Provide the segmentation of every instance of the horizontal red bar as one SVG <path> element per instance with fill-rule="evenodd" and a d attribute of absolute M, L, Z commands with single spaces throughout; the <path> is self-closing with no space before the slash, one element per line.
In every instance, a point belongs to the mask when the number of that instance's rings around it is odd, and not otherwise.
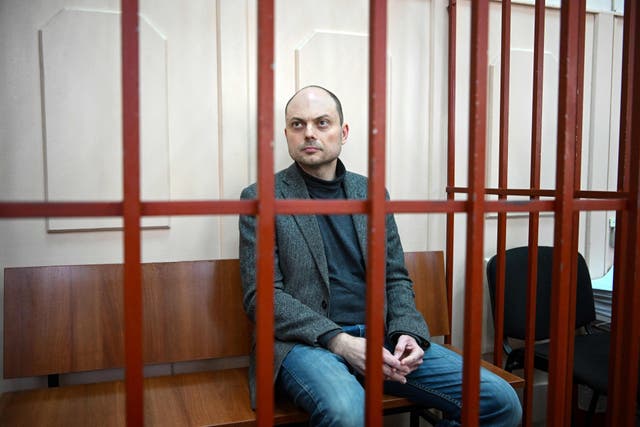
<path fill-rule="evenodd" d="M 97 217 L 122 216 L 122 202 L 0 202 L 0 218 L 67 217 Z M 191 201 L 141 202 L 141 216 L 221 215 L 255 215 L 257 211 L 257 200 L 219 200 L 215 201 Z M 316 200 L 276 200 L 276 213 L 295 215 L 322 214 L 367 214 L 368 200 L 348 200 L 322 201 Z M 465 212 L 468 201 L 443 200 L 396 200 L 386 202 L 385 209 L 387 213 L 448 213 Z M 614 211 L 627 209 L 628 201 L 624 198 L 608 198 L 622 193 L 608 192 L 580 192 L 584 196 L 592 197 L 599 195 L 601 199 L 575 200 L 574 211 Z M 554 200 L 530 200 L 514 201 L 500 200 L 498 201 L 485 201 L 485 212 L 535 212 L 554 211 Z"/>
<path fill-rule="evenodd" d="M 556 195 L 555 190 L 535 189 L 508 189 L 490 188 L 486 188 L 484 193 L 489 195 L 516 196 L 526 196 L 549 197 L 553 197 Z M 447 193 L 469 193 L 469 188 L 465 187 L 447 187 L 446 189 Z"/>
<path fill-rule="evenodd" d="M 629 205 L 628 200 L 623 198 L 624 199 L 609 199 L 603 200 L 589 199 L 587 200 L 583 199 L 574 201 L 573 206 L 574 211 L 606 211 L 629 210 Z"/>
<path fill-rule="evenodd" d="M 386 213 L 446 213 L 465 212 L 467 209 L 467 201 L 443 200 L 408 201 L 403 200 L 401 201 L 395 200 L 397 201 L 386 201 Z"/>
<path fill-rule="evenodd" d="M 275 208 L 276 214 L 363 214 L 367 213 L 368 202 L 366 199 L 356 200 L 319 200 L 297 199 L 290 199 L 284 200 L 280 199 L 275 201 Z"/>
<path fill-rule="evenodd" d="M 551 200 L 526 200 L 518 201 L 498 200 L 496 201 L 485 201 L 484 206 L 484 211 L 494 213 L 521 212 L 536 212 L 553 211 L 555 207 L 555 201 Z"/>
<path fill-rule="evenodd" d="M 257 212 L 257 200 L 224 200 L 206 201 L 202 201 L 178 201 L 156 202 L 142 202 L 142 216 L 149 216 L 182 215 L 228 215 L 232 214 L 253 215 Z"/>
<path fill-rule="evenodd" d="M 510 196 L 550 197 L 555 197 L 556 194 L 555 190 L 549 189 L 518 189 L 512 188 L 508 189 L 492 188 L 487 188 L 485 194 L 491 195 Z M 610 191 L 584 190 L 579 190 L 574 193 L 574 199 L 623 199 L 629 196 L 628 192 Z M 446 191 L 449 193 L 468 193 L 469 189 L 466 187 L 447 187 Z"/>
<path fill-rule="evenodd" d="M 629 192 L 609 191 L 590 191 L 592 190 L 582 191 L 583 190 L 575 192 L 574 197 L 580 199 L 625 199 L 629 197 Z"/>
<path fill-rule="evenodd" d="M 50 217 L 69 217 L 122 216 L 123 212 L 122 202 L 0 202 L 0 218 Z"/>

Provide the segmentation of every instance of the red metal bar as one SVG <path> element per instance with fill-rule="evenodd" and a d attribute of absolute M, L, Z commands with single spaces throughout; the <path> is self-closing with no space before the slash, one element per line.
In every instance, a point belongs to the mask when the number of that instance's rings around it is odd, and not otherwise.
<path fill-rule="evenodd" d="M 499 155 L 499 168 L 498 187 L 502 190 L 508 188 L 508 144 L 509 122 L 509 93 L 510 71 L 510 43 L 511 21 L 511 0 L 502 0 L 501 56 L 500 106 Z M 494 364 L 502 366 L 503 357 L 502 344 L 504 325 L 505 254 L 506 249 L 507 219 L 507 214 L 501 211 L 498 215 L 497 228 L 497 252 L 494 321 L 495 334 L 494 339 Z M 506 195 L 499 195 L 499 200 L 506 200 Z"/>
<path fill-rule="evenodd" d="M 91 217 L 122 216 L 122 202 L 10 202 L 0 204 L 0 218 L 78 217 Z M 195 201 L 141 202 L 141 216 L 231 215 L 240 214 L 247 215 L 255 215 L 258 210 L 258 202 L 253 200 L 221 201 L 210 200 Z M 368 202 L 364 200 L 351 200 L 342 202 L 306 200 L 275 200 L 275 214 L 364 214 L 368 212 Z M 467 201 L 431 200 L 390 200 L 385 202 L 385 212 L 392 213 L 461 213 L 468 210 Z M 555 202 L 551 200 L 503 200 L 501 201 L 486 201 L 484 206 L 487 213 L 518 212 L 553 212 Z M 619 198 L 602 200 L 598 199 L 578 200 L 574 201 L 574 211 L 607 211 L 627 209 L 629 200 L 621 193 Z"/>
<path fill-rule="evenodd" d="M 571 312 L 576 310 L 570 304 L 572 300 L 571 294 L 575 292 L 575 282 L 572 282 L 572 264 L 576 262 L 573 250 L 573 212 L 574 170 L 577 112 L 578 80 L 578 65 L 580 5 L 574 0 L 564 0 L 561 7 L 560 73 L 559 77 L 558 134 L 556 180 L 557 197 L 555 215 L 554 244 L 555 249 L 552 275 L 553 281 L 551 300 L 552 307 L 550 337 L 549 386 L 547 420 L 548 426 L 564 426 L 570 423 L 570 409 L 567 405 L 572 389 L 572 369 L 573 361 L 572 346 L 568 343 L 573 340 L 573 325 L 569 322 L 572 318 Z"/>
<path fill-rule="evenodd" d="M 257 240 L 258 257 L 257 266 L 257 311 L 256 315 L 257 385 L 257 425 L 265 427 L 273 424 L 274 416 L 273 364 L 274 360 L 274 298 L 273 281 L 274 273 L 275 207 L 273 158 L 274 124 L 274 0 L 259 0 L 258 5 L 258 73 L 257 128 L 258 146 L 258 195 Z"/>
<path fill-rule="evenodd" d="M 122 216 L 123 212 L 123 204 L 120 202 L 2 202 L 0 205 L 0 218 L 16 218 L 39 217 L 84 217 L 107 216 Z"/>
<path fill-rule="evenodd" d="M 578 0 L 578 31 L 577 80 L 576 85 L 577 89 L 576 98 L 576 103 L 575 158 L 573 163 L 574 167 L 574 198 L 576 192 L 580 190 L 581 185 L 582 147 L 582 134 L 584 102 L 584 67 L 585 45 L 586 7 L 586 0 Z M 571 270 L 570 277 L 571 283 L 577 283 L 577 260 L 574 255 L 578 253 L 578 243 L 580 216 L 579 212 L 575 210 L 575 202 L 574 200 L 573 227 L 573 238 L 571 243 L 573 258 L 570 265 Z M 573 328 L 575 324 L 576 310 L 576 291 L 569 293 L 569 307 L 570 307 L 568 323 Z M 571 357 L 567 362 L 567 381 L 573 383 L 573 365 L 574 341 L 572 338 L 568 343 L 568 352 Z M 570 415 L 573 407 L 572 402 L 572 393 L 567 393 L 565 397 L 565 406 Z"/>
<path fill-rule="evenodd" d="M 640 93 L 640 84 L 633 78 L 640 67 L 640 46 L 637 33 L 640 22 L 640 13 L 637 2 L 626 1 L 625 5 L 623 43 L 622 78 L 619 157 L 618 162 L 618 191 L 629 192 L 629 209 L 617 211 L 616 245 L 614 263 L 614 288 L 612 312 L 612 338 L 610 347 L 607 422 L 608 426 L 633 426 L 636 400 L 639 356 L 638 341 L 640 317 L 637 308 L 640 304 L 640 293 L 638 289 L 640 278 L 638 271 L 640 260 L 640 214 L 637 207 L 640 202 L 640 186 L 638 172 L 640 165 L 640 153 L 637 142 L 640 135 L 640 104 L 638 100 Z"/>
<path fill-rule="evenodd" d="M 139 90 L 139 44 L 138 21 L 138 0 L 123 0 L 121 4 L 122 76 L 123 151 L 123 176 L 124 266 L 125 375 L 126 395 L 126 421 L 128 426 L 142 426 L 144 422 L 142 335 L 141 245 L 140 223 L 141 219 L 140 194 L 140 141 L 139 118 L 140 109 Z"/>
<path fill-rule="evenodd" d="M 586 190 L 579 190 L 574 193 L 574 198 L 580 198 L 607 199 L 609 198 L 614 199 L 618 198 L 623 199 L 628 199 L 630 193 L 623 191 L 608 191 Z"/>
<path fill-rule="evenodd" d="M 536 321 L 538 258 L 539 232 L 539 212 L 532 212 L 529 217 L 529 227 L 528 244 L 529 250 L 527 292 L 525 347 L 524 365 L 525 385 L 523 397 L 523 418 L 522 422 L 524 427 L 531 427 L 533 422 L 533 390 L 535 369 L 534 364 L 535 327 Z M 541 165 L 543 89 L 544 67 L 545 0 L 536 0 L 535 4 L 533 84 L 531 152 L 530 167 L 530 188 L 534 191 L 540 189 Z M 539 199 L 539 195 L 532 195 L 530 198 L 533 203 Z"/>
<path fill-rule="evenodd" d="M 180 215 L 233 215 L 237 214 L 248 215 L 256 215 L 258 207 L 258 202 L 254 200 L 217 200 L 215 201 L 201 200 L 195 201 L 172 201 L 168 202 L 152 201 L 142 203 L 142 216 L 149 216 Z"/>
<path fill-rule="evenodd" d="M 369 203 L 365 200 L 280 200 L 276 200 L 276 214 L 352 214 L 357 213 L 364 214 L 368 213 L 368 209 Z"/>
<path fill-rule="evenodd" d="M 557 191 L 549 189 L 511 189 L 489 188 L 485 188 L 485 194 L 490 195 L 518 196 L 532 196 L 551 197 L 555 197 Z M 446 191 L 453 193 L 469 193 L 469 189 L 465 187 L 448 187 Z"/>
<path fill-rule="evenodd" d="M 520 188 L 509 188 L 505 189 L 495 188 L 485 188 L 485 194 L 490 195 L 518 196 L 543 197 L 556 197 L 556 190 L 552 189 L 548 189 L 532 188 L 528 189 Z M 578 190 L 577 190 L 574 193 L 574 198 L 599 198 L 603 199 L 610 198 L 624 198 L 628 197 L 628 193 L 621 191 Z M 468 193 L 469 189 L 465 187 L 447 187 L 446 191 L 449 193 Z M 532 153 L 532 155 L 539 157 L 540 152 L 538 147 L 538 153 Z"/>
<path fill-rule="evenodd" d="M 617 199 L 597 200 L 590 199 L 588 200 L 575 200 L 573 204 L 574 211 L 606 211 L 615 210 L 628 209 L 629 203 L 629 199 L 621 196 L 621 197 Z"/>
<path fill-rule="evenodd" d="M 382 354 L 384 327 L 384 320 L 382 315 L 384 301 L 386 244 L 385 229 L 385 157 L 386 109 L 387 4 L 386 0 L 369 0 L 369 124 L 369 173 L 368 196 L 369 202 L 367 272 L 367 306 L 366 313 L 367 335 L 366 377 L 365 382 L 366 393 L 365 400 L 366 413 L 365 425 L 374 427 L 382 426 L 382 397 L 383 391 Z"/>
<path fill-rule="evenodd" d="M 395 201 L 387 201 L 386 206 L 387 213 L 448 213 L 465 212 L 467 209 L 467 201 L 439 200 L 413 201 L 403 200 L 397 200 Z"/>
<path fill-rule="evenodd" d="M 525 334 L 525 353 L 524 358 L 525 386 L 523 398 L 523 417 L 522 424 L 526 427 L 531 427 L 533 420 L 533 401 L 534 363 L 535 327 L 536 319 L 538 259 L 539 229 L 539 214 L 536 212 L 531 212 L 529 219 L 529 233 L 528 242 L 529 252 L 527 286 L 526 320 L 527 328 Z"/>
<path fill-rule="evenodd" d="M 455 101 L 456 91 L 455 87 L 456 81 L 456 24 L 457 20 L 456 5 L 456 0 L 449 0 L 449 7 L 448 58 L 448 106 L 447 129 L 447 188 L 455 186 Z M 449 324 L 452 325 L 453 275 L 454 231 L 455 219 L 453 213 L 448 213 L 446 223 L 446 252 L 445 271 L 446 281 Z M 452 201 L 455 199 L 455 194 L 447 190 L 447 200 Z M 445 344 L 451 344 L 451 334 L 445 336 Z"/>
<path fill-rule="evenodd" d="M 479 388 L 482 324 L 482 298 L 483 288 L 484 196 L 486 134 L 488 45 L 488 0 L 478 0 L 471 3 L 471 50 L 469 126 L 469 195 L 467 221 L 467 236 L 465 284 L 464 349 L 462 426 L 477 426 L 479 418 Z"/>
<path fill-rule="evenodd" d="M 553 212 L 555 207 L 555 201 L 551 200 L 512 201 L 504 200 L 502 201 L 486 201 L 484 205 L 484 209 L 486 213 L 493 212 L 503 213 L 510 212 Z"/>

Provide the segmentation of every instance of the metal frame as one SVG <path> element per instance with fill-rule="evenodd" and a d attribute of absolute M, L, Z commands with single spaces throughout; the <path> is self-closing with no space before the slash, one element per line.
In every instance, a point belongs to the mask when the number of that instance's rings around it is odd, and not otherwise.
<path fill-rule="evenodd" d="M 124 198 L 122 202 L 0 202 L 0 218 L 95 216 L 121 216 L 124 220 L 126 396 L 127 425 L 143 425 L 142 316 L 140 250 L 141 243 L 140 222 L 142 216 L 251 214 L 258 217 L 258 301 L 257 326 L 258 368 L 258 424 L 263 427 L 273 423 L 273 276 L 274 222 L 276 214 L 357 213 L 370 215 L 369 230 L 367 321 L 370 329 L 367 348 L 369 372 L 366 382 L 367 426 L 382 426 L 382 377 L 380 348 L 383 339 L 384 259 L 384 220 L 387 213 L 447 213 L 446 268 L 450 316 L 452 308 L 454 213 L 464 213 L 468 216 L 467 227 L 463 394 L 463 425 L 477 426 L 482 308 L 484 214 L 498 212 L 499 275 L 503 275 L 507 212 L 526 212 L 530 214 L 529 247 L 537 248 L 539 212 L 554 212 L 556 221 L 554 243 L 559 250 L 552 274 L 556 283 L 572 283 L 572 253 L 576 248 L 579 211 L 617 210 L 615 276 L 608 425 L 633 425 L 640 340 L 640 270 L 634 267 L 640 264 L 640 109 L 640 45 L 636 36 L 640 18 L 637 2 L 625 1 L 625 10 L 619 174 L 618 191 L 583 191 L 579 189 L 581 124 L 585 17 L 584 1 L 564 0 L 561 7 L 561 52 L 556 190 L 540 190 L 540 167 L 544 30 L 544 1 L 535 1 L 534 79 L 531 180 L 530 189 L 509 189 L 506 180 L 507 162 L 510 0 L 503 1 L 500 157 L 499 186 L 495 190 L 484 186 L 487 79 L 488 0 L 472 1 L 469 186 L 455 187 L 455 145 L 456 0 L 449 1 L 449 74 L 447 200 L 385 201 L 385 154 L 386 40 L 387 0 L 370 0 L 370 65 L 369 194 L 367 200 L 324 202 L 289 200 L 275 200 L 273 174 L 274 0 L 258 0 L 258 199 L 251 201 L 228 200 L 208 201 L 143 202 L 140 198 L 138 0 L 122 0 L 122 62 Z M 553 310 L 548 419 L 548 425 L 569 425 L 570 415 L 574 302 L 572 287 L 555 286 L 551 304 L 570 310 Z M 536 253 L 534 248 L 529 269 L 528 336 L 526 342 L 525 426 L 531 425 L 535 297 Z M 529 202 L 507 200 L 510 195 L 528 195 Z M 500 325 L 503 300 L 499 298 L 496 324 Z M 455 200 L 455 193 L 467 194 L 466 200 Z M 498 194 L 498 200 L 485 200 L 486 194 Z M 496 341 L 496 363 L 502 362 Z"/>

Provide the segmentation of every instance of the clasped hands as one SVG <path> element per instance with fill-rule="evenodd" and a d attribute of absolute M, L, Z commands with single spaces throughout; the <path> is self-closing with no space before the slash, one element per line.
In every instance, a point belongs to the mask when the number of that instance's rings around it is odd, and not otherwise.
<path fill-rule="evenodd" d="M 398 339 L 393 354 L 383 346 L 383 369 L 384 379 L 399 382 L 403 384 L 406 383 L 406 376 L 418 368 L 423 361 L 424 350 L 417 343 L 414 338 L 408 335 L 401 335 Z M 366 339 L 352 336 L 346 333 L 339 333 L 328 342 L 328 349 L 334 353 L 343 357 L 355 370 L 364 375 L 366 364 Z"/>

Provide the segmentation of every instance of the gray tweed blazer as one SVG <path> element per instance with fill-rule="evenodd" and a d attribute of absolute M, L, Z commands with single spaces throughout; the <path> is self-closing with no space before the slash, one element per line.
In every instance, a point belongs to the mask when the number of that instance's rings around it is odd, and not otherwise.
<path fill-rule="evenodd" d="M 318 336 L 340 327 L 327 317 L 330 288 L 327 260 L 319 227 L 315 215 L 279 215 L 276 219 L 276 239 L 274 283 L 275 301 L 275 339 L 274 382 L 277 377 L 282 361 L 293 346 L 298 343 L 314 346 L 318 345 Z M 386 237 L 387 241 L 385 318 L 387 337 L 406 332 L 428 343 L 429 335 L 428 328 L 422 316 L 415 308 L 413 286 L 404 265 L 404 255 L 393 215 L 388 215 L 386 222 Z M 239 222 L 240 242 L 239 247 L 244 309 L 251 320 L 255 322 L 256 304 L 256 260 L 259 255 L 256 251 L 255 216 L 241 216 Z M 308 190 L 295 164 L 275 174 L 275 191 L 277 199 L 309 199 Z M 347 171 L 343 185 L 348 199 L 367 199 L 367 178 Z M 367 215 L 352 215 L 361 250 L 366 261 L 367 243 Z M 252 406 L 255 407 L 255 339 L 250 360 L 249 381 Z M 254 199 L 258 188 L 254 184 L 242 190 L 241 199 Z"/>

